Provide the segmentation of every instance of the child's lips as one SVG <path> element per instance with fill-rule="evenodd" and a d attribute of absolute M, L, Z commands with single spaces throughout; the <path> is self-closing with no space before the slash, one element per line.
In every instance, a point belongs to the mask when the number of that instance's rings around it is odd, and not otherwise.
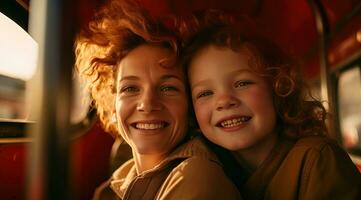
<path fill-rule="evenodd" d="M 249 122 L 252 118 L 251 116 L 247 116 L 243 115 L 244 116 L 236 116 L 228 117 L 219 121 L 216 125 L 217 127 L 226 128 L 230 128 L 238 126 L 245 123 Z"/>

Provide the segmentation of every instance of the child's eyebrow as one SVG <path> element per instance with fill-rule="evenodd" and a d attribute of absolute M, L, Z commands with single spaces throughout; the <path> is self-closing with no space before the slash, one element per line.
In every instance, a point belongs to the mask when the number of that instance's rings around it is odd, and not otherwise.
<path fill-rule="evenodd" d="M 206 85 L 212 81 L 209 79 L 205 79 L 200 81 L 199 81 L 196 83 L 195 84 L 191 84 L 191 89 L 193 92 L 194 88 L 204 85 Z"/>
<path fill-rule="evenodd" d="M 227 76 L 234 76 L 236 74 L 253 74 L 254 72 L 252 70 L 248 69 L 241 68 L 243 69 L 238 69 L 230 72 Z M 196 82 L 198 83 L 192 84 L 191 83 L 191 88 L 192 92 L 196 87 L 199 87 L 203 85 L 206 85 L 212 82 L 211 79 L 203 79 L 203 80 Z"/>
<path fill-rule="evenodd" d="M 229 74 L 242 73 L 253 73 L 253 71 L 249 69 L 245 69 L 243 68 L 241 69 L 235 70 L 229 73 Z"/>

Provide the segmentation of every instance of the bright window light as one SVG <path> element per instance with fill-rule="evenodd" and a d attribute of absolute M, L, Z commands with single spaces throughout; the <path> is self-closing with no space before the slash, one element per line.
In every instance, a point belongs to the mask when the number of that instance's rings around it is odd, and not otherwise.
<path fill-rule="evenodd" d="M 338 88 L 340 122 L 343 140 L 345 147 L 351 149 L 356 149 L 361 150 L 361 72 L 360 67 L 356 65 L 356 66 L 348 70 L 341 73 L 340 75 Z"/>
<path fill-rule="evenodd" d="M 23 80 L 27 80 L 31 79 L 35 72 L 37 59 L 38 49 L 38 45 L 31 36 L 18 25 L 10 19 L 0 12 L 0 74 Z"/>

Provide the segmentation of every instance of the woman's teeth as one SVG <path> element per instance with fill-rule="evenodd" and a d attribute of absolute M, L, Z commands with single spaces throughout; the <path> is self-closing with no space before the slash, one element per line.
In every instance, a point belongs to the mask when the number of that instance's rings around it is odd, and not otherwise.
<path fill-rule="evenodd" d="M 232 127 L 237 126 L 250 120 L 252 118 L 248 116 L 243 116 L 241 117 L 228 120 L 226 120 L 220 123 L 221 126 L 224 127 Z"/>
<path fill-rule="evenodd" d="M 138 123 L 134 126 L 138 129 L 151 130 L 163 128 L 165 127 L 165 123 Z"/>

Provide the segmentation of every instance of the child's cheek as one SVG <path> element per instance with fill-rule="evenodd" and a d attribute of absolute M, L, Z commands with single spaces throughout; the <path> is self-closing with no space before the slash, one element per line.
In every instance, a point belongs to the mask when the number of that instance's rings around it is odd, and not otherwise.
<path fill-rule="evenodd" d="M 195 111 L 198 123 L 202 127 L 208 126 L 210 121 L 211 121 L 211 112 L 212 108 L 210 108 L 206 102 L 200 102 L 196 104 L 195 105 Z"/>

